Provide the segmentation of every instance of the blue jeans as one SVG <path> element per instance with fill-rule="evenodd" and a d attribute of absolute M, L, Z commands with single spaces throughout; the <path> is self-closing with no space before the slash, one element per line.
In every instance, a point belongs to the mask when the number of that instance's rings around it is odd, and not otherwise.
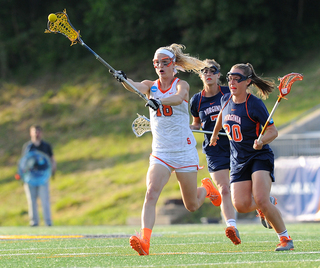
<path fill-rule="evenodd" d="M 50 201 L 49 185 L 49 181 L 48 181 L 43 185 L 37 186 L 33 186 L 27 183 L 24 183 L 24 189 L 26 194 L 28 205 L 28 211 L 30 223 L 31 226 L 35 226 L 39 225 L 39 221 L 38 206 L 37 201 L 38 197 L 40 198 L 43 210 L 43 215 L 45 223 L 47 226 L 51 226 L 52 224 L 51 216 Z"/>

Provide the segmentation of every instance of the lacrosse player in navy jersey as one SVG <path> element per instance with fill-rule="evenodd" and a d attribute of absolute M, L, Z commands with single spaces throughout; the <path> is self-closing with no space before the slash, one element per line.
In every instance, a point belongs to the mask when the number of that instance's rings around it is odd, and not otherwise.
<path fill-rule="evenodd" d="M 265 99 L 272 91 L 274 87 L 274 82 L 264 79 L 257 76 L 251 64 L 246 64 L 237 64 L 233 66 L 227 76 L 229 88 L 231 93 L 223 96 L 221 100 L 222 109 L 219 115 L 211 138 L 210 145 L 217 145 L 218 135 L 219 130 L 223 127 L 229 137 L 230 143 L 230 165 L 231 169 L 230 173 L 232 198 L 233 204 L 237 211 L 241 213 L 246 213 L 257 210 L 261 219 L 261 223 L 267 228 L 273 228 L 278 235 L 280 242 L 277 246 L 276 251 L 294 250 L 293 242 L 288 233 L 280 212 L 276 207 L 276 199 L 270 196 L 271 185 L 274 180 L 274 155 L 269 145 L 277 136 L 278 132 L 272 120 L 266 130 L 260 142 L 258 140 L 262 127 L 268 119 L 269 114 L 262 100 L 252 94 L 248 90 L 249 85 L 254 85 L 258 90 L 258 95 Z"/>
<path fill-rule="evenodd" d="M 225 232 L 227 237 L 236 245 L 241 243 L 239 233 L 236 226 L 235 213 L 231 200 L 229 173 L 230 165 L 230 149 L 228 137 L 220 135 L 216 146 L 209 146 L 210 142 L 211 134 L 204 134 L 204 139 L 202 147 L 207 160 L 208 170 L 212 179 L 217 186 L 222 198 L 221 207 L 222 213 L 227 225 Z M 201 128 L 206 131 L 213 131 L 218 115 L 221 109 L 221 97 L 230 92 L 228 87 L 219 85 L 220 81 L 219 79 L 221 75 L 220 70 L 220 65 L 213 59 L 206 59 L 204 62 L 207 67 L 201 70 L 200 77 L 203 83 L 203 90 L 192 97 L 190 102 L 191 112 L 193 120 L 189 128 L 198 130 Z"/>

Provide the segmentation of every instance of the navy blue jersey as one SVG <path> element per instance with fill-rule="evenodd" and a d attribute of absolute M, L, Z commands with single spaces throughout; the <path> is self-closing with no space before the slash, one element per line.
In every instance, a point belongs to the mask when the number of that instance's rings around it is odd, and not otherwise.
<path fill-rule="evenodd" d="M 217 95 L 210 97 L 204 97 L 204 89 L 200 92 L 195 94 L 190 100 L 191 112 L 192 116 L 200 118 L 201 124 L 201 128 L 206 131 L 213 131 L 216 123 L 216 120 L 221 109 L 221 97 L 230 92 L 228 87 L 224 86 L 219 86 L 219 92 Z M 227 137 L 220 135 L 216 146 L 209 146 L 210 142 L 211 134 L 204 134 L 204 139 L 202 147 L 204 153 L 208 156 L 214 156 L 218 159 L 222 159 L 224 157 L 229 160 L 230 152 L 229 141 Z M 223 130 L 220 131 L 223 132 Z"/>
<path fill-rule="evenodd" d="M 273 166 L 274 158 L 272 150 L 268 144 L 264 145 L 261 150 L 255 150 L 253 147 L 254 142 L 258 137 L 262 129 L 268 118 L 269 114 L 262 100 L 251 94 L 248 94 L 246 101 L 243 103 L 238 104 L 234 103 L 231 97 L 231 94 L 225 94 L 220 101 L 223 108 L 222 113 L 222 124 L 224 129 L 228 134 L 230 141 L 230 153 L 231 151 L 230 160 L 231 174 L 234 174 L 238 172 L 249 163 L 251 159 L 268 160 Z M 271 120 L 270 125 L 274 122 Z"/>

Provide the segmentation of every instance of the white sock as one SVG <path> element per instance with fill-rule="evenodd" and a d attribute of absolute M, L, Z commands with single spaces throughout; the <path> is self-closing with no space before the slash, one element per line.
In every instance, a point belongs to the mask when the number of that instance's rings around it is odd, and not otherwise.
<path fill-rule="evenodd" d="M 279 239 L 284 236 L 288 238 L 289 238 L 289 236 L 287 230 L 284 231 L 280 233 L 277 233 L 278 237 L 279 237 Z"/>
<path fill-rule="evenodd" d="M 227 227 L 233 226 L 233 227 L 237 228 L 236 221 L 235 219 L 230 219 L 226 221 Z"/>

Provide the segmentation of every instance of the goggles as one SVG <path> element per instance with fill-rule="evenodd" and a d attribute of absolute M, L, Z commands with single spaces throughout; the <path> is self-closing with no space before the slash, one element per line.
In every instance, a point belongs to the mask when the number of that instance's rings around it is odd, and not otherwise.
<path fill-rule="evenodd" d="M 165 57 L 163 58 L 159 61 L 158 59 L 154 59 L 153 61 L 153 65 L 155 69 L 156 68 L 160 66 L 162 64 L 164 66 L 168 67 L 173 63 L 173 59 L 169 57 Z"/>
<path fill-rule="evenodd" d="M 204 74 L 208 74 L 210 72 L 215 75 L 216 74 L 218 74 L 220 72 L 218 68 L 215 66 L 213 65 L 209 67 L 206 67 L 200 70 L 201 73 Z"/>
<path fill-rule="evenodd" d="M 236 76 L 232 79 L 234 80 L 238 83 L 239 83 L 248 79 L 252 77 L 252 75 L 244 76 L 243 74 L 239 73 L 234 73 L 228 72 L 226 78 L 229 83 L 230 79 L 231 81 L 230 76 Z"/>

